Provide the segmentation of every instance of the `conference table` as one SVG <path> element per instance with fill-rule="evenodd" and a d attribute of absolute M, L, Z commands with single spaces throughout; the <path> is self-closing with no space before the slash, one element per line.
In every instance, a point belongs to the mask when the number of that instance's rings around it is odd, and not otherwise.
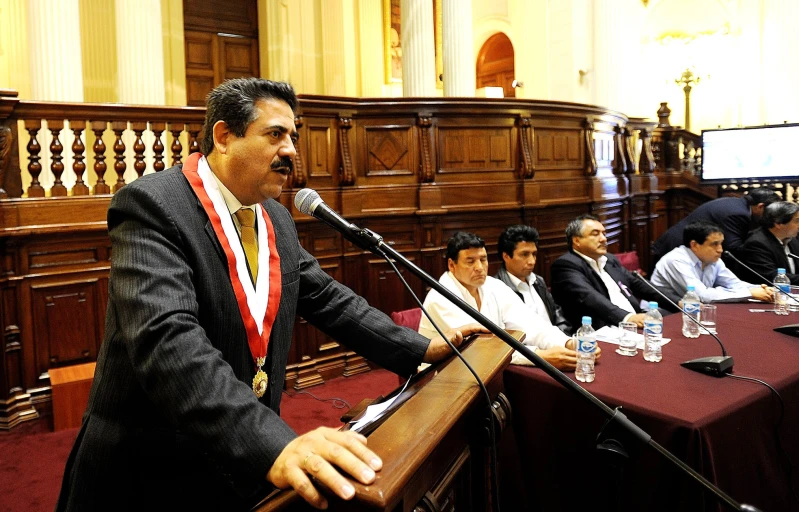
<path fill-rule="evenodd" d="M 641 350 L 635 358 L 618 355 L 613 344 L 599 343 L 603 354 L 596 368 L 596 381 L 581 385 L 611 407 L 621 406 L 623 413 L 656 441 L 739 502 L 753 505 L 764 511 L 799 511 L 799 504 L 790 489 L 799 489 L 799 382 L 799 338 L 772 331 L 775 327 L 799 322 L 799 312 L 780 317 L 772 312 L 749 312 L 750 308 L 771 309 L 766 303 L 718 304 L 718 335 L 734 360 L 733 374 L 764 380 L 779 392 L 785 402 L 784 419 L 776 432 L 781 413 L 780 401 L 768 388 L 755 382 L 710 376 L 683 368 L 680 363 L 690 359 L 722 354 L 717 342 L 708 334 L 692 340 L 681 335 L 681 315 L 677 314 L 664 318 L 664 337 L 672 339 L 663 348 L 663 359 L 659 364 L 644 361 Z M 627 439 L 622 442 L 630 457 L 621 464 L 621 477 L 615 468 L 616 459 L 596 450 L 596 439 L 607 417 L 585 400 L 565 389 L 537 368 L 513 366 L 504 371 L 504 384 L 512 406 L 514 428 L 528 501 L 541 510 L 720 511 L 729 509 L 649 446 Z M 786 454 L 795 466 L 791 483 L 786 468 Z"/>

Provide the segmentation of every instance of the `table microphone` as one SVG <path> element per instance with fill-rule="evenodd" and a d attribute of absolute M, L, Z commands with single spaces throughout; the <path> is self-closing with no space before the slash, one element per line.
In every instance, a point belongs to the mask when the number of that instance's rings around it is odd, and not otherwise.
<path fill-rule="evenodd" d="M 690 370 L 711 375 L 718 377 L 723 377 L 726 373 L 731 373 L 734 362 L 732 356 L 728 356 L 725 348 L 723 344 L 716 334 L 712 332 L 692 315 L 688 314 L 687 317 L 689 318 L 708 334 L 712 336 L 718 343 L 722 351 L 722 356 L 714 356 L 694 359 L 680 363 L 682 366 Z M 636 271 L 633 271 L 632 274 L 661 296 L 678 310 L 683 311 L 683 309 L 666 295 L 653 285 Z"/>

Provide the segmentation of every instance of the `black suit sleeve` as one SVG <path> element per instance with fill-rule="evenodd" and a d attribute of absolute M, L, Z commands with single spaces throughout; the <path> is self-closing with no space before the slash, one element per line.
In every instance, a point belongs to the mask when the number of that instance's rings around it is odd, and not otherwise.
<path fill-rule="evenodd" d="M 721 226 L 724 232 L 723 248 L 730 251 L 736 255 L 740 254 L 740 252 L 749 232 L 751 224 L 751 219 L 750 215 L 732 214 L 724 217 Z"/>
<path fill-rule="evenodd" d="M 536 276 L 535 286 L 535 290 L 541 298 L 550 313 L 550 321 L 563 332 L 568 335 L 572 335 L 573 329 L 571 324 L 565 316 L 563 310 L 560 305 L 556 303 L 552 295 L 547 288 L 546 284 L 540 276 Z"/>
<path fill-rule="evenodd" d="M 301 248 L 300 260 L 301 280 L 298 307 L 298 314 L 329 335 L 365 357 L 398 374 L 405 375 L 411 374 L 422 360 L 430 342 L 427 338 L 410 329 L 396 325 L 387 315 L 372 307 L 361 297 L 344 285 L 333 279 L 320 268 L 316 260 Z"/>
<path fill-rule="evenodd" d="M 613 304 L 607 296 L 596 288 L 594 281 L 586 272 L 594 272 L 585 264 L 574 260 L 579 257 L 575 256 L 571 258 L 560 258 L 553 263 L 551 271 L 553 296 L 556 302 L 562 305 L 568 319 L 576 326 L 581 316 L 586 315 L 596 319 L 601 319 L 603 324 L 615 325 L 622 321 L 629 313 Z M 599 325 L 595 319 L 593 324 Z"/>
<path fill-rule="evenodd" d="M 775 252 L 776 246 L 772 247 L 765 241 L 759 237 L 749 238 L 742 247 L 739 258 L 756 272 L 773 282 L 777 274 L 777 267 L 785 264 L 780 262 L 779 254 Z M 757 284 L 768 284 L 761 279 L 756 275 L 740 266 L 736 266 L 736 270 L 743 275 L 742 280 Z M 792 274 L 788 274 L 791 283 L 799 285 L 799 274 Z M 787 266 L 786 272 L 790 269 Z"/>

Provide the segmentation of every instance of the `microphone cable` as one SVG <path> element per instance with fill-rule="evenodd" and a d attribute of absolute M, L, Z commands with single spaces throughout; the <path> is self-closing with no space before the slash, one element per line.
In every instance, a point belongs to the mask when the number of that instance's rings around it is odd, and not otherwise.
<path fill-rule="evenodd" d="M 490 468 L 491 498 L 495 505 L 495 511 L 500 512 L 499 495 L 497 473 L 498 464 L 497 459 L 496 434 L 495 431 L 493 407 L 491 399 L 486 387 L 476 372 L 450 340 L 446 337 L 441 329 L 433 320 L 418 297 L 414 292 L 394 263 L 382 250 L 378 249 L 382 257 L 387 261 L 427 318 L 431 323 L 437 332 L 447 344 L 453 352 L 464 364 L 474 377 L 480 388 L 488 406 L 488 415 L 490 438 L 490 444 L 489 448 L 490 456 Z"/>
<path fill-rule="evenodd" d="M 784 401 L 779 392 L 769 384 L 763 380 L 751 377 L 728 373 L 723 376 L 740 380 L 755 382 L 767 387 L 778 400 L 780 405 L 780 413 L 774 427 L 775 442 L 778 454 L 782 456 L 783 460 L 783 468 L 786 473 L 789 489 L 794 500 L 799 504 L 799 498 L 794 489 L 792 480 L 793 468 L 792 462 L 789 455 L 782 444 L 779 431 L 784 419 L 785 411 L 785 406 Z"/>

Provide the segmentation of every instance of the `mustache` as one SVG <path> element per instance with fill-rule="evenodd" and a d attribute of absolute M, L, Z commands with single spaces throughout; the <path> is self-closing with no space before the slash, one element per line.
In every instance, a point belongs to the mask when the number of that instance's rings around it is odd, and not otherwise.
<path fill-rule="evenodd" d="M 293 162 L 290 158 L 286 157 L 281 157 L 280 159 L 274 162 L 270 166 L 272 170 L 275 170 L 284 174 L 289 174 L 293 172 L 294 168 Z"/>

